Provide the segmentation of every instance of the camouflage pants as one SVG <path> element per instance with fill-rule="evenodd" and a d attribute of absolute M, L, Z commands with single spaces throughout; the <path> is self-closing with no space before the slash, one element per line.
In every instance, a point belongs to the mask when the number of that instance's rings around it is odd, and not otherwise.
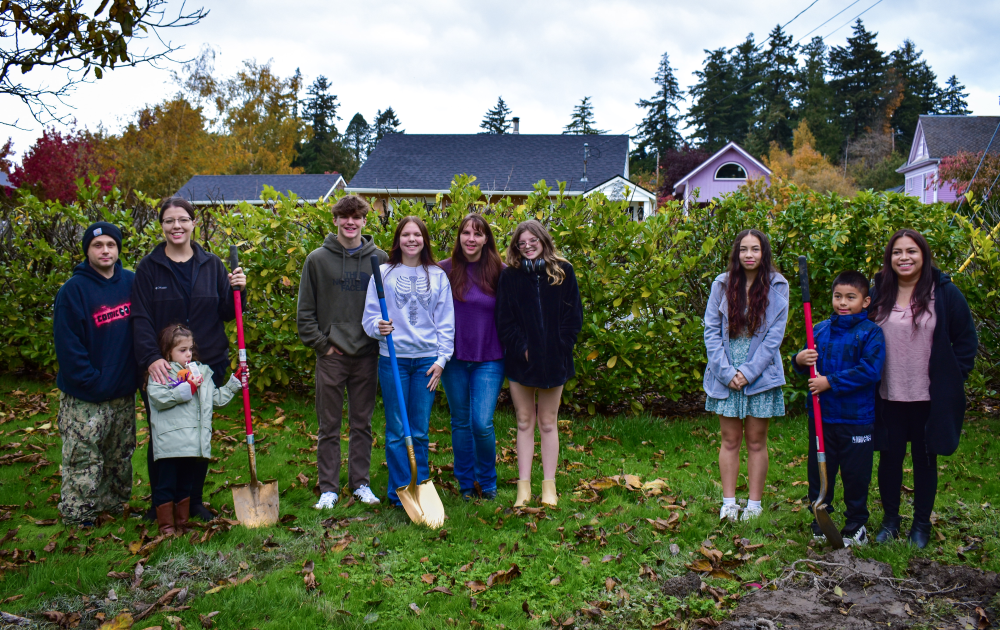
<path fill-rule="evenodd" d="M 59 509 L 64 521 L 76 523 L 93 520 L 103 511 L 119 513 L 131 496 L 132 474 L 131 458 L 136 447 L 135 396 L 129 396 L 99 403 L 90 403 L 61 392 L 58 422 L 62 440 L 62 482 Z"/>

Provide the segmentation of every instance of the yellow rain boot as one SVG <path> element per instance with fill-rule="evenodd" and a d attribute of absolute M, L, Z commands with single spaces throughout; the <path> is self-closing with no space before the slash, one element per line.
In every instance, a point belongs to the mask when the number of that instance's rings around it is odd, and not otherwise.
<path fill-rule="evenodd" d="M 542 481 L 542 488 L 541 503 L 544 505 L 555 507 L 558 501 L 558 495 L 556 489 L 556 483 L 554 479 Z"/>
<path fill-rule="evenodd" d="M 518 480 L 517 485 L 517 491 L 516 500 L 513 507 L 524 507 L 531 499 L 531 489 L 530 480 Z"/>

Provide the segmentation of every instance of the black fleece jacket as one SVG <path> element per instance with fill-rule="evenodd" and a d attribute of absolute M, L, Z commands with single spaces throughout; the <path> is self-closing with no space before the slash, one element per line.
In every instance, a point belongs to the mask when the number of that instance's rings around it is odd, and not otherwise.
<path fill-rule="evenodd" d="M 157 341 L 161 330 L 171 324 L 183 324 L 191 328 L 198 349 L 200 362 L 207 365 L 216 365 L 228 359 L 228 341 L 223 323 L 235 319 L 235 305 L 226 267 L 219 257 L 206 251 L 193 241 L 194 263 L 192 288 L 190 295 L 172 270 L 165 252 L 165 243 L 161 243 L 137 264 L 132 296 L 135 353 L 140 369 L 144 370 L 156 360 L 162 358 Z M 245 291 L 242 295 L 245 308 Z"/>
<path fill-rule="evenodd" d="M 497 291 L 496 321 L 499 340 L 504 350 L 506 375 L 510 380 L 525 386 L 546 389 L 562 385 L 574 376 L 573 349 L 582 326 L 582 305 L 578 286 L 572 264 L 560 263 L 566 275 L 561 285 L 551 285 L 546 271 L 527 272 L 521 267 L 506 267 L 500 274 Z M 528 360 L 524 359 L 527 350 Z"/>
<path fill-rule="evenodd" d="M 54 341 L 59 367 L 57 383 L 60 390 L 78 399 L 96 403 L 134 395 L 139 381 L 133 349 L 133 320 L 131 316 L 131 296 L 134 278 L 133 272 L 123 269 L 120 262 L 116 263 L 112 279 L 102 276 L 86 261 L 76 266 L 70 279 L 60 288 L 55 299 L 53 319 Z"/>
<path fill-rule="evenodd" d="M 971 312 L 964 296 L 947 275 L 935 267 L 933 271 L 936 320 L 929 363 L 930 389 L 931 404 L 929 416 L 925 429 L 925 440 L 929 452 L 945 456 L 953 454 L 958 448 L 964 419 L 966 400 L 964 383 L 974 366 L 974 361 L 978 348 L 978 340 Z M 882 417 L 883 401 L 877 396 L 874 439 L 875 451 L 886 448 L 888 438 L 887 429 Z M 877 294 L 873 289 L 871 294 L 873 301 Z"/>

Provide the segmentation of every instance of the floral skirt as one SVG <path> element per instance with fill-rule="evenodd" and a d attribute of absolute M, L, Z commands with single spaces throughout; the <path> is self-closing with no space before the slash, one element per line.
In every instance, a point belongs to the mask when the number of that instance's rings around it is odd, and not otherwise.
<path fill-rule="evenodd" d="M 746 395 L 743 390 L 730 390 L 728 398 L 718 399 L 707 396 L 705 410 L 722 416 L 743 419 L 748 416 L 759 418 L 781 417 L 785 415 L 784 401 L 781 386 L 752 395 Z M 734 367 L 738 368 L 747 358 L 751 341 L 750 337 L 742 337 L 730 340 L 730 348 Z"/>

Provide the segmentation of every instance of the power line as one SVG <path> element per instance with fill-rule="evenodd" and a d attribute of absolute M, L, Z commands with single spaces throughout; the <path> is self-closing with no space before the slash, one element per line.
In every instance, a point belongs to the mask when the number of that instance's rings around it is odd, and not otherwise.
<path fill-rule="evenodd" d="M 884 0 L 878 0 L 867 9 L 856 16 L 830 33 L 823 38 L 824 40 L 832 35 L 837 31 L 851 23 L 882 2 Z"/>
<path fill-rule="evenodd" d="M 997 132 L 1000 131 L 1000 121 L 998 124 L 991 137 L 975 171 L 966 188 L 966 191 L 971 190 L 972 185 L 982 166 L 994 140 L 997 136 Z M 963 194 L 961 198 L 960 203 L 955 212 L 957 215 L 965 201 L 965 195 Z"/>
<path fill-rule="evenodd" d="M 862 0 L 855 0 L 853 2 L 843 9 L 829 18 L 825 21 L 819 25 L 795 42 L 796 46 L 807 37 L 821 28 L 841 14 Z"/>

